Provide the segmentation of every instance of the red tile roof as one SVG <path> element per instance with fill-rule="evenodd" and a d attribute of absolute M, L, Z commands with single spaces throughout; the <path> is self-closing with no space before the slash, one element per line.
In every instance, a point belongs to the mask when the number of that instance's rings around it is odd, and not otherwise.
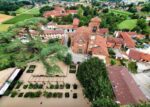
<path fill-rule="evenodd" d="M 67 10 L 66 12 L 69 14 L 77 14 L 77 10 Z"/>
<path fill-rule="evenodd" d="M 149 62 L 150 60 L 150 54 L 147 54 L 134 49 L 130 49 L 129 54 L 128 56 L 130 56 L 128 57 L 138 61 L 145 61 Z"/>
<path fill-rule="evenodd" d="M 147 101 L 146 97 L 139 88 L 138 86 L 132 77 L 129 73 L 127 69 L 127 68 L 120 66 L 110 66 L 107 68 L 108 72 L 109 78 L 111 82 L 113 89 L 114 92 L 116 97 L 116 100 L 119 101 L 121 105 L 132 104 L 136 104 L 141 102 L 142 101 Z"/>
<path fill-rule="evenodd" d="M 103 35 L 107 34 L 109 32 L 108 28 L 100 28 L 99 31 L 100 34 Z"/>
<path fill-rule="evenodd" d="M 120 32 L 120 36 L 122 37 L 124 41 L 124 45 L 128 47 L 129 48 L 134 48 L 135 47 L 135 43 L 132 39 L 127 32 Z"/>
<path fill-rule="evenodd" d="M 79 27 L 74 34 L 73 38 L 73 42 L 79 42 L 80 40 L 81 39 L 88 42 L 89 40 L 89 36 L 91 33 L 90 29 L 88 27 L 82 26 L 83 27 Z"/>
<path fill-rule="evenodd" d="M 95 46 L 96 44 L 97 46 L 92 48 L 92 53 L 98 55 L 100 55 L 109 56 L 107 48 L 106 39 L 101 36 L 97 35 L 94 41 L 93 41 Z"/>
<path fill-rule="evenodd" d="M 80 22 L 80 20 L 76 18 L 74 18 L 73 21 L 73 26 L 78 26 Z"/>
<path fill-rule="evenodd" d="M 44 34 L 64 34 L 64 31 L 62 30 L 44 30 Z"/>
<path fill-rule="evenodd" d="M 121 48 L 121 46 L 122 46 L 124 42 L 123 43 L 123 39 L 119 38 L 109 37 L 107 39 L 107 47 L 115 48 L 119 49 L 117 48 Z"/>
<path fill-rule="evenodd" d="M 57 28 L 66 29 L 72 29 L 74 27 L 71 25 L 56 25 Z"/>
<path fill-rule="evenodd" d="M 53 9 L 55 10 L 50 11 L 46 11 L 43 15 L 45 18 L 46 16 L 46 18 L 51 16 L 52 17 L 59 17 L 66 16 L 70 14 L 77 14 L 77 10 L 67 10 L 67 12 L 64 8 L 57 6 Z"/>

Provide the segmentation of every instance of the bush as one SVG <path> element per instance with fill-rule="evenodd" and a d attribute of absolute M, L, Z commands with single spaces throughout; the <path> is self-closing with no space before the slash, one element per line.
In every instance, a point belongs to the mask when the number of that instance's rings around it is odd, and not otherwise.
<path fill-rule="evenodd" d="M 66 85 L 66 89 L 70 89 L 70 84 L 67 83 Z"/>
<path fill-rule="evenodd" d="M 54 85 L 52 83 L 50 86 L 50 89 L 54 89 Z"/>
<path fill-rule="evenodd" d="M 58 93 L 58 98 L 62 98 L 63 97 L 63 93 L 58 92 L 57 95 Z"/>
<path fill-rule="evenodd" d="M 73 84 L 73 88 L 76 89 L 77 89 L 78 85 L 77 84 Z"/>
<path fill-rule="evenodd" d="M 69 73 L 76 73 L 76 69 L 71 69 L 70 68 Z"/>
<path fill-rule="evenodd" d="M 68 65 L 70 65 L 72 62 L 72 55 L 69 53 L 68 53 L 65 58 L 64 62 Z"/>
<path fill-rule="evenodd" d="M 49 98 L 53 97 L 52 96 L 52 93 L 50 92 L 49 92 L 46 97 Z"/>
<path fill-rule="evenodd" d="M 53 93 L 53 97 L 56 98 L 57 97 L 57 93 L 55 93 L 57 92 Z"/>
<path fill-rule="evenodd" d="M 43 85 L 41 84 L 36 83 L 34 84 L 30 83 L 29 85 L 29 89 L 42 89 L 43 87 Z"/>
<path fill-rule="evenodd" d="M 40 97 L 42 93 L 41 91 L 36 91 L 38 92 L 29 92 L 25 93 L 24 97 L 26 98 L 29 97 L 31 98 Z"/>
<path fill-rule="evenodd" d="M 62 83 L 60 86 L 60 89 L 64 89 L 64 85 Z"/>
<path fill-rule="evenodd" d="M 15 97 L 17 95 L 17 91 L 12 91 L 11 93 L 11 97 Z"/>
<path fill-rule="evenodd" d="M 27 89 L 28 87 L 28 85 L 24 85 L 23 88 L 23 89 Z"/>
<path fill-rule="evenodd" d="M 18 97 L 22 97 L 24 93 L 19 93 Z"/>
<path fill-rule="evenodd" d="M 18 81 L 17 84 L 16 89 L 19 89 L 23 83 L 23 82 Z"/>
<path fill-rule="evenodd" d="M 110 61 L 111 65 L 115 65 L 116 63 L 117 62 L 113 59 L 111 59 L 111 63 Z"/>
<path fill-rule="evenodd" d="M 77 93 L 73 93 L 73 98 L 76 99 L 77 97 Z"/>
<path fill-rule="evenodd" d="M 69 98 L 70 95 L 69 92 L 66 92 L 65 95 L 66 98 Z"/>
<path fill-rule="evenodd" d="M 133 73 L 137 73 L 137 67 L 136 62 L 129 62 L 128 65 L 128 69 Z"/>
<path fill-rule="evenodd" d="M 57 83 L 55 86 L 55 89 L 59 89 L 59 85 Z"/>

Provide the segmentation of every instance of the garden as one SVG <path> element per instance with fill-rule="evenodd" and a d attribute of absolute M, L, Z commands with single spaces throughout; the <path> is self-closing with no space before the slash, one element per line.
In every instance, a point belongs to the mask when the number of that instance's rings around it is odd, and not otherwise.
<path fill-rule="evenodd" d="M 35 68 L 37 67 L 34 65 L 30 65 L 27 71 L 27 73 L 33 73 Z"/>
<path fill-rule="evenodd" d="M 70 68 L 69 72 L 72 73 L 76 73 L 76 65 L 75 64 L 71 64 L 70 67 Z"/>

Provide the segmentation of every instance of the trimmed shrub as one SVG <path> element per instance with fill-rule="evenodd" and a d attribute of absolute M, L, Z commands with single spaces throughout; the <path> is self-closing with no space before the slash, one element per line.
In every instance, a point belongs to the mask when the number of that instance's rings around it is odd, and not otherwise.
<path fill-rule="evenodd" d="M 50 89 L 54 89 L 55 87 L 52 83 L 50 86 Z"/>
<path fill-rule="evenodd" d="M 57 93 L 55 93 L 57 92 L 53 93 L 53 97 L 56 98 L 57 97 Z"/>
<path fill-rule="evenodd" d="M 56 94 L 58 94 L 58 98 L 62 98 L 63 97 L 63 93 L 59 92 Z"/>
<path fill-rule="evenodd" d="M 64 85 L 62 84 L 58 87 L 60 87 L 60 89 L 64 89 Z"/>
<path fill-rule="evenodd" d="M 77 84 L 73 84 L 73 89 L 77 89 L 78 87 L 78 85 Z"/>
<path fill-rule="evenodd" d="M 16 89 L 19 89 L 23 83 L 23 82 L 18 81 L 16 87 Z"/>
<path fill-rule="evenodd" d="M 17 95 L 17 91 L 12 91 L 11 93 L 11 97 L 15 97 Z"/>
<path fill-rule="evenodd" d="M 24 85 L 23 88 L 23 89 L 27 89 L 28 87 L 28 85 Z"/>
<path fill-rule="evenodd" d="M 66 89 L 70 89 L 70 84 L 68 82 L 66 85 Z"/>
<path fill-rule="evenodd" d="M 19 93 L 18 97 L 22 97 L 24 93 Z"/>
<path fill-rule="evenodd" d="M 76 99 L 77 97 L 77 93 L 73 93 L 73 98 Z"/>
<path fill-rule="evenodd" d="M 65 95 L 66 98 L 69 98 L 70 96 L 69 92 L 66 92 Z"/>
<path fill-rule="evenodd" d="M 57 83 L 55 86 L 55 89 L 59 89 L 59 85 Z"/>

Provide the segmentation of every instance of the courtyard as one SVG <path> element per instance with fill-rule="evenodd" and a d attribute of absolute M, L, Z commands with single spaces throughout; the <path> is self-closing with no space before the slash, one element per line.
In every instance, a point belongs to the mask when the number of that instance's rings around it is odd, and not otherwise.
<path fill-rule="evenodd" d="M 46 74 L 46 70 L 42 64 L 41 62 L 31 62 L 33 63 L 29 63 L 18 82 L 13 89 L 11 93 L 7 96 L 3 96 L 0 101 L 0 107 L 15 107 L 19 106 L 24 107 L 30 106 L 45 107 L 53 106 L 51 107 L 90 107 L 90 103 L 89 102 L 84 96 L 82 91 L 82 87 L 76 77 L 76 73 L 77 65 L 73 64 L 70 67 L 60 62 L 59 62 L 58 66 L 59 65 L 62 71 L 61 73 L 56 75 L 57 76 L 50 76 Z"/>

